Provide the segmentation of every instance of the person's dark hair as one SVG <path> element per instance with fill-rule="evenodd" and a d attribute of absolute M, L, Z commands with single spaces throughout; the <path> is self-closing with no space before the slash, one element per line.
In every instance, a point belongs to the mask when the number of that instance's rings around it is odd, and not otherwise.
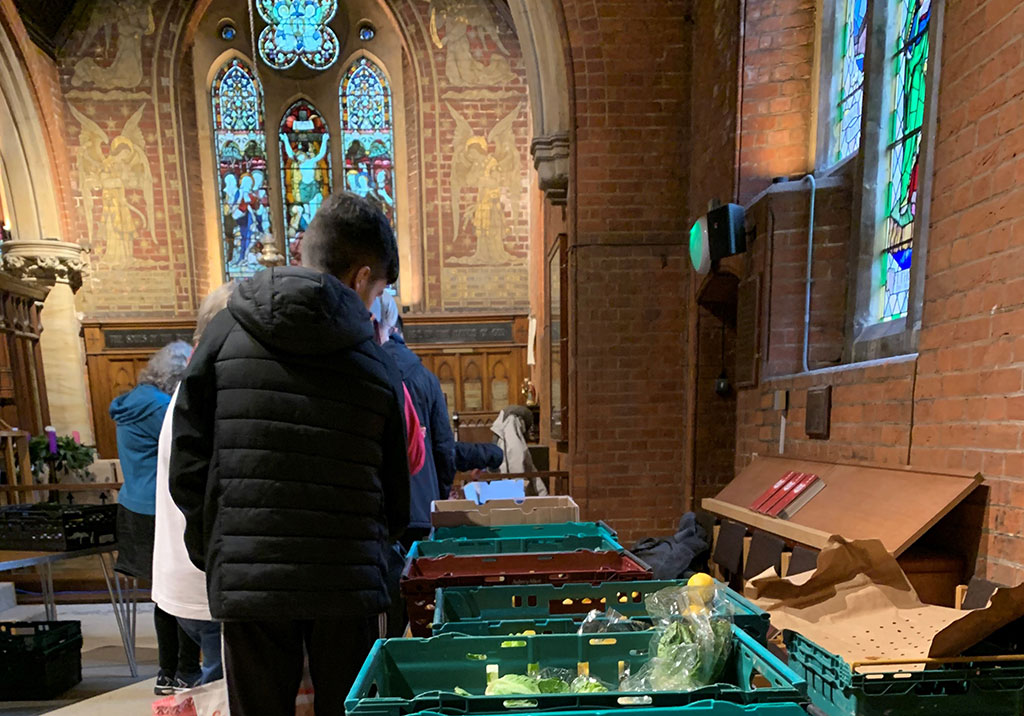
<path fill-rule="evenodd" d="M 332 195 L 323 202 L 304 233 L 302 241 L 302 262 L 304 266 L 341 278 L 354 269 L 369 265 L 374 279 L 386 279 L 389 284 L 397 281 L 399 273 L 399 260 L 395 236 L 385 215 L 368 200 L 350 192 L 340 192 Z"/>

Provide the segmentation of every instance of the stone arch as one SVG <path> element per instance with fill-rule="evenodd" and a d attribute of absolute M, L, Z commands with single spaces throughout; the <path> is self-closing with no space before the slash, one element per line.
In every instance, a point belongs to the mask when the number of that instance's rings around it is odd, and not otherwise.
<path fill-rule="evenodd" d="M 531 147 L 540 187 L 551 202 L 556 205 L 565 204 L 568 191 L 571 117 L 569 100 L 570 92 L 567 52 L 568 43 L 562 6 L 558 0 L 509 0 L 509 5 L 522 49 L 527 70 L 528 86 L 533 124 L 533 136 Z"/>

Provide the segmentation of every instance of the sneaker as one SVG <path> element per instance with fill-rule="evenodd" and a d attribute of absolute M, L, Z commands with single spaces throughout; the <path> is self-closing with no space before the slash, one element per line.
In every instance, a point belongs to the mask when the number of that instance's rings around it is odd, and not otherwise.
<path fill-rule="evenodd" d="M 167 696 L 175 693 L 180 690 L 177 686 L 178 681 L 175 677 L 168 675 L 166 672 L 162 671 L 158 674 L 154 692 L 157 696 Z"/>
<path fill-rule="evenodd" d="M 202 679 L 202 671 L 191 674 L 183 674 L 179 672 L 175 677 L 176 684 L 180 684 L 180 690 L 193 688 L 199 685 Z"/>

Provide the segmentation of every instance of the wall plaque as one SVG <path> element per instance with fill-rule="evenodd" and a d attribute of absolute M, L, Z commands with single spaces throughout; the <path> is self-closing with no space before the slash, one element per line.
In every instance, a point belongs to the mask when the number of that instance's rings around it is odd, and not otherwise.
<path fill-rule="evenodd" d="M 406 341 L 409 345 L 444 344 L 514 343 L 513 322 L 498 323 L 407 324 L 404 329 Z"/>
<path fill-rule="evenodd" d="M 172 342 L 179 340 L 191 344 L 193 337 L 193 331 L 185 329 L 123 329 L 119 330 L 107 330 L 103 332 L 105 349 L 159 349 Z"/>

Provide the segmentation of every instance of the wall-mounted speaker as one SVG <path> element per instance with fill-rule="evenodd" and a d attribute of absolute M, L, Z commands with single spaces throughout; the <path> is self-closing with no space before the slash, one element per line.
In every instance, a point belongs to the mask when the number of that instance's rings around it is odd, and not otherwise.
<path fill-rule="evenodd" d="M 689 248 L 691 262 L 696 272 L 703 275 L 709 272 L 713 263 L 730 256 L 746 252 L 746 237 L 744 228 L 745 212 L 742 206 L 735 204 L 725 204 L 709 211 L 706 215 L 699 217 L 690 229 Z"/>

